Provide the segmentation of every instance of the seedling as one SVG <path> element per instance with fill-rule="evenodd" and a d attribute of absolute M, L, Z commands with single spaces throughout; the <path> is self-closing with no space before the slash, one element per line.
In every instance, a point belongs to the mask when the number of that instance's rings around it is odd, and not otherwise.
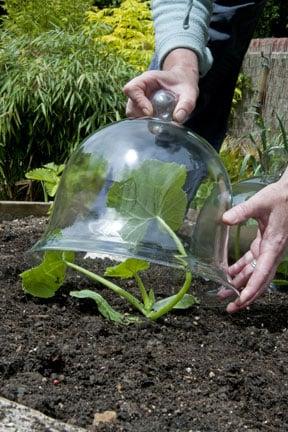
<path fill-rule="evenodd" d="M 124 221 L 120 230 L 120 235 L 123 241 L 129 244 L 131 257 L 113 267 L 108 267 L 103 276 L 94 273 L 74 263 L 73 254 L 65 252 L 45 251 L 43 262 L 37 267 L 28 270 L 21 274 L 24 290 L 30 294 L 45 298 L 52 297 L 64 281 L 66 269 L 69 268 L 84 275 L 95 282 L 100 283 L 124 299 L 135 309 L 149 319 L 156 320 L 175 308 L 185 309 L 196 303 L 196 298 L 188 293 L 192 279 L 192 273 L 185 260 L 186 254 L 185 247 L 176 233 L 182 226 L 188 205 L 187 195 L 183 188 L 187 175 L 185 166 L 174 163 L 163 162 L 156 160 L 144 161 L 140 167 L 129 172 L 122 181 L 114 182 L 107 192 L 107 207 L 116 211 L 120 220 Z M 177 294 L 156 301 L 154 289 L 147 290 L 139 273 L 149 270 L 150 262 L 137 258 L 137 251 L 140 245 L 149 235 L 151 228 L 167 236 L 175 245 L 175 260 L 186 276 L 183 285 Z M 70 292 L 72 296 L 80 298 L 91 298 L 96 302 L 100 313 L 109 320 L 120 322 L 134 321 L 135 317 L 128 316 L 114 310 L 100 294 L 90 290 Z M 110 277 L 124 279 L 134 279 L 139 289 L 140 294 L 139 298 L 111 281 Z"/>
<path fill-rule="evenodd" d="M 54 199 L 60 181 L 61 175 L 65 167 L 65 164 L 57 165 L 53 162 L 45 165 L 41 168 L 37 168 L 32 170 L 25 173 L 26 178 L 32 180 L 40 181 L 42 186 L 44 197 L 44 201 L 48 203 L 49 197 Z"/>

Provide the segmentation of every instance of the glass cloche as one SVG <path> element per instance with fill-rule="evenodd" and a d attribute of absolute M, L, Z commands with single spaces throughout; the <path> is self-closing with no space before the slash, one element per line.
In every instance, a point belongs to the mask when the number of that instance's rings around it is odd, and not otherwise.
<path fill-rule="evenodd" d="M 238 259 L 250 249 L 250 245 L 256 237 L 258 228 L 258 222 L 254 219 L 248 219 L 247 221 L 230 228 L 229 243 L 229 254 L 234 260 Z M 232 185 L 233 202 L 233 206 L 240 204 L 246 201 L 266 186 L 277 180 L 276 177 L 262 175 L 262 177 L 252 177 L 238 182 Z"/>
<path fill-rule="evenodd" d="M 131 256 L 167 266 L 179 266 L 185 261 L 194 273 L 228 286 L 227 269 L 227 255 L 228 229 L 221 221 L 222 214 L 231 206 L 231 187 L 227 173 L 216 151 L 204 140 L 183 126 L 171 121 L 175 100 L 173 94 L 166 91 L 159 91 L 154 95 L 153 102 L 155 117 L 123 120 L 104 127 L 86 139 L 73 154 L 66 166 L 57 192 L 49 225 L 43 237 L 34 247 L 33 251 L 57 250 L 95 253 L 99 256 L 109 256 L 119 261 Z"/>

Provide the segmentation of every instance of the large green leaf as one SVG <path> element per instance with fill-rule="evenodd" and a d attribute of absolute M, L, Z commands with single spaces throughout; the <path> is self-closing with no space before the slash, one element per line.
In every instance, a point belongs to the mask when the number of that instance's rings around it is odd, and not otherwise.
<path fill-rule="evenodd" d="M 55 196 L 59 185 L 60 179 L 60 177 L 56 183 L 45 182 L 45 188 L 47 192 L 48 196 L 53 197 Z"/>
<path fill-rule="evenodd" d="M 58 177 L 56 172 L 50 169 L 46 168 L 37 168 L 30 171 L 25 174 L 26 178 L 33 180 L 35 180 L 52 183 L 57 183 L 58 181 Z"/>
<path fill-rule="evenodd" d="M 123 216 L 128 220 L 121 230 L 121 234 L 124 240 L 131 242 L 138 243 L 144 236 L 149 225 L 155 223 L 161 227 L 161 220 L 165 222 L 174 232 L 181 227 L 184 218 L 187 205 L 187 198 L 185 193 L 182 188 L 185 182 L 186 176 L 186 170 L 184 166 L 176 163 L 169 163 L 156 160 L 147 160 L 139 168 L 131 172 L 130 177 L 121 182 L 115 182 L 109 190 L 107 202 L 108 206 L 114 208 Z"/>
<path fill-rule="evenodd" d="M 26 178 L 33 180 L 37 180 L 43 182 L 48 195 L 48 196 L 53 197 L 55 196 L 60 180 L 60 175 L 64 169 L 65 165 L 57 165 L 53 163 L 45 164 L 43 168 L 37 168 L 30 171 L 25 174 Z"/>
<path fill-rule="evenodd" d="M 53 162 L 51 162 L 46 164 L 45 163 L 44 168 L 45 168 L 55 172 L 58 176 L 59 175 L 63 172 L 65 168 L 65 164 L 62 164 L 58 165 Z"/>
<path fill-rule="evenodd" d="M 112 267 L 107 267 L 105 271 L 105 276 L 114 277 L 118 277 L 122 279 L 126 279 L 133 278 L 139 271 L 143 271 L 149 269 L 149 264 L 147 261 L 133 258 L 129 258 L 119 264 Z"/>
<path fill-rule="evenodd" d="M 70 294 L 71 296 L 82 299 L 87 298 L 94 300 L 96 302 L 99 312 L 108 320 L 121 323 L 138 322 L 139 320 L 137 317 L 129 316 L 123 314 L 119 312 L 112 308 L 106 300 L 99 294 L 91 290 L 82 290 L 80 291 L 71 291 Z"/>
<path fill-rule="evenodd" d="M 36 297 L 47 298 L 53 297 L 56 292 L 64 282 L 67 265 L 63 261 L 62 257 L 69 261 L 73 261 L 74 256 L 73 252 L 51 251 L 46 251 L 42 263 L 36 267 L 30 269 L 21 273 L 22 283 L 24 291 Z"/>

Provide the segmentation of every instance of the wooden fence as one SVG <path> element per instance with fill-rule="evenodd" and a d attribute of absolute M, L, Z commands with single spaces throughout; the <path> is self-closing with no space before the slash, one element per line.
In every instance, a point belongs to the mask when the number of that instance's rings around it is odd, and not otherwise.
<path fill-rule="evenodd" d="M 240 102 L 233 117 L 229 131 L 229 135 L 239 138 L 257 130 L 255 117 L 252 113 L 256 111 L 261 114 L 265 122 L 265 126 L 273 131 L 279 127 L 279 123 L 276 115 L 278 114 L 282 120 L 287 131 L 288 129 L 288 38 L 270 38 L 268 39 L 253 39 L 244 60 L 242 68 L 243 73 L 249 78 L 251 85 L 250 90 L 245 88 L 242 102 Z"/>

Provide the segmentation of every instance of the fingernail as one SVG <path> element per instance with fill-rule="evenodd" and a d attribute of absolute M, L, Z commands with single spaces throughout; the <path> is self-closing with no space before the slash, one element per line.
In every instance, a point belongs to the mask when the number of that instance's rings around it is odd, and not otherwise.
<path fill-rule="evenodd" d="M 180 123 L 184 123 L 188 116 L 186 111 L 182 109 L 181 109 L 177 111 L 174 116 L 175 120 Z"/>

